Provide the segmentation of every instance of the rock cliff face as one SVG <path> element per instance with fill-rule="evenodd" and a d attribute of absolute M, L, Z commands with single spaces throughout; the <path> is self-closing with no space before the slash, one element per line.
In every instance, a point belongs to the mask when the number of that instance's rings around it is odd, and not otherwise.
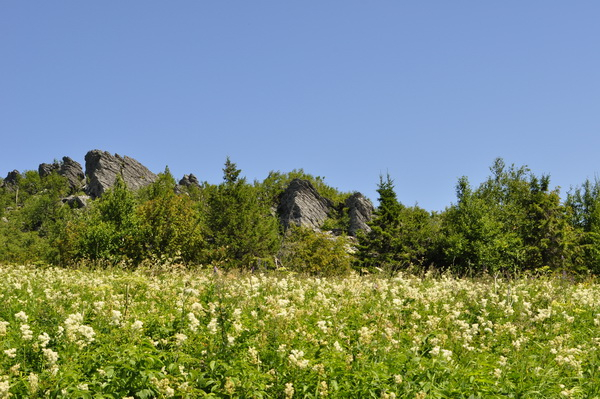
<path fill-rule="evenodd" d="M 360 193 L 357 192 L 350 196 L 346 201 L 346 205 L 349 210 L 350 225 L 349 230 L 350 235 L 355 236 L 358 231 L 361 230 L 368 232 L 372 230 L 367 224 L 373 218 L 374 207 L 370 201 Z"/>
<path fill-rule="evenodd" d="M 39 165 L 38 172 L 42 178 L 51 174 L 52 172 L 57 171 L 59 175 L 66 177 L 69 183 L 72 193 L 80 190 L 84 187 L 85 181 L 85 176 L 81 164 L 68 157 L 64 156 L 61 164 L 55 162 L 51 164 L 43 163 Z"/>
<path fill-rule="evenodd" d="M 122 157 L 117 154 L 113 155 L 109 153 L 98 150 L 92 150 L 86 154 L 85 158 L 86 164 L 86 174 L 88 178 L 88 183 L 85 189 L 86 193 L 93 198 L 101 196 L 108 188 L 112 187 L 116 179 L 117 175 L 122 174 L 123 179 L 129 189 L 136 190 L 150 184 L 156 180 L 157 176 L 136 160 L 127 156 Z"/>
<path fill-rule="evenodd" d="M 277 211 L 280 217 L 281 222 L 286 229 L 291 225 L 302 226 L 316 229 L 320 228 L 330 212 L 333 206 L 331 201 L 319 195 L 319 194 L 309 181 L 300 179 L 294 179 L 289 185 L 282 195 L 280 201 Z"/>

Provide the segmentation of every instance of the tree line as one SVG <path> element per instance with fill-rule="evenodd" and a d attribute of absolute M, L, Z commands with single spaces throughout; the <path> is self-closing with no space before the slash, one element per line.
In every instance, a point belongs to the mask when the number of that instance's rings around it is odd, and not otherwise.
<path fill-rule="evenodd" d="M 135 267 L 143 265 L 172 265 L 259 270 L 284 269 L 313 274 L 342 274 L 354 269 L 362 272 L 448 270 L 460 275 L 532 272 L 600 273 L 600 182 L 589 180 L 569 192 L 563 202 L 558 189 L 550 187 L 550 176 L 537 176 L 526 166 L 507 165 L 499 157 L 490 168 L 490 177 L 474 188 L 465 176 L 456 183 L 456 201 L 441 212 L 429 212 L 417 206 L 406 206 L 398 201 L 394 181 L 390 176 L 381 176 L 378 185 L 378 202 L 369 232 L 359 232 L 356 237 L 348 237 L 349 221 L 345 201 L 350 195 L 327 185 L 322 178 L 297 170 L 288 173 L 272 172 L 262 181 L 248 182 L 235 163 L 228 158 L 224 164 L 222 183 L 179 187 L 167 167 L 154 183 L 138 191 L 130 191 L 119 176 L 112 188 L 84 208 L 71 207 L 60 200 L 71 193 L 67 179 L 55 173 L 42 177 L 36 171 L 25 171 L 13 185 L 3 184 L 0 190 L 0 262 L 53 264 L 65 266 L 84 265 Z M 275 212 L 279 197 L 293 178 L 308 179 L 321 195 L 332 201 L 334 209 L 320 232 L 294 226 L 285 232 Z"/>

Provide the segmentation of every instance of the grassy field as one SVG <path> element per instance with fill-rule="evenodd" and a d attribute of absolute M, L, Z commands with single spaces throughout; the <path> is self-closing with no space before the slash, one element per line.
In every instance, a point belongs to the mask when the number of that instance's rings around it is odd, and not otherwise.
<path fill-rule="evenodd" d="M 389 398 L 600 398 L 600 285 L 593 281 L 574 283 L 562 278 L 525 278 L 509 281 L 490 278 L 474 279 L 424 276 L 311 278 L 288 275 L 218 275 L 205 271 L 136 272 L 71 270 L 25 266 L 0 266 L 0 398 L 63 397 L 67 398 L 236 397 L 291 398 L 314 397 Z"/>

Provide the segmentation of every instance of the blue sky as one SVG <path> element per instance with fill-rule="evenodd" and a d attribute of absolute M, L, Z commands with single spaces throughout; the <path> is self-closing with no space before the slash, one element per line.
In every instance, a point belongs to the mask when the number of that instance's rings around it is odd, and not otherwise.
<path fill-rule="evenodd" d="M 134 157 L 157 173 L 168 166 L 177 179 L 188 172 L 214 184 L 221 181 L 223 161 L 229 155 L 247 178 L 263 180 L 272 169 L 286 172 L 299 167 L 344 191 L 360 191 L 376 202 L 379 174 L 391 174 L 400 200 L 407 205 L 417 204 L 429 210 L 442 210 L 455 201 L 455 183 L 465 174 L 475 186 L 484 180 L 495 157 L 503 157 L 507 164 L 527 165 L 537 174 L 550 174 L 552 186 L 561 186 L 563 192 L 600 172 L 600 2 L 594 1 L 369 1 L 169 1 L 139 0 L 117 1 L 6 1 L 0 2 L 0 176 L 14 169 L 24 171 L 66 155 L 83 164 L 85 152 L 95 148 Z"/>

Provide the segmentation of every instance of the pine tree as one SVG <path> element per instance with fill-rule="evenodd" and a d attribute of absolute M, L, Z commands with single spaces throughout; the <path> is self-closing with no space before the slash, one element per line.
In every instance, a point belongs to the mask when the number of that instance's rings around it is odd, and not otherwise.
<path fill-rule="evenodd" d="M 258 189 L 247 183 L 245 178 L 239 178 L 241 171 L 228 157 L 223 168 L 223 182 L 211 194 L 208 200 L 208 216 L 209 242 L 213 249 L 214 261 L 225 261 L 227 266 L 254 267 L 264 261 L 271 263 L 280 241 L 278 220 L 270 213 L 269 205 L 261 202 L 258 197 Z"/>

